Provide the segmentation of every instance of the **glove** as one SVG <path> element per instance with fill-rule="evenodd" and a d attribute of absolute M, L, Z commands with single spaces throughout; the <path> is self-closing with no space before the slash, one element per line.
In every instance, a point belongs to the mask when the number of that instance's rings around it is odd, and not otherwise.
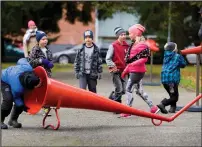
<path fill-rule="evenodd" d="M 42 64 L 45 66 L 49 66 L 47 65 L 51 62 L 47 59 L 42 59 Z"/>
<path fill-rule="evenodd" d="M 26 106 L 25 105 L 23 110 L 26 112 L 30 109 L 30 108 Z"/>
<path fill-rule="evenodd" d="M 99 72 L 98 77 L 99 80 L 103 78 L 102 77 L 100 73 Z"/>
<path fill-rule="evenodd" d="M 75 75 L 76 79 L 79 79 L 80 77 L 79 73 L 76 73 Z"/>
<path fill-rule="evenodd" d="M 50 69 L 52 69 L 54 66 L 52 62 L 48 62 L 50 63 L 46 66 Z"/>

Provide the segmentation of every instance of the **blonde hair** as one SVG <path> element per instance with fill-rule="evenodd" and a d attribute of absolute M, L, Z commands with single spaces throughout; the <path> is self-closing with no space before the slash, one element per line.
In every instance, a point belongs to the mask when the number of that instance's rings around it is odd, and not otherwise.
<path fill-rule="evenodd" d="M 146 41 L 145 37 L 143 36 L 136 36 L 135 39 L 135 45 L 137 43 Z"/>

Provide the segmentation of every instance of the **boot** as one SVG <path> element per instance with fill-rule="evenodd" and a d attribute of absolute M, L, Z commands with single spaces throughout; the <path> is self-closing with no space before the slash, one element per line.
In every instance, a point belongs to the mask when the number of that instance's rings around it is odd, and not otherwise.
<path fill-rule="evenodd" d="M 1 122 L 1 129 L 8 129 L 8 126 L 3 122 Z"/>
<path fill-rule="evenodd" d="M 109 99 L 114 100 L 114 93 L 116 92 L 112 91 L 109 96 Z"/>
<path fill-rule="evenodd" d="M 175 113 L 176 110 L 176 106 L 175 105 L 171 105 L 169 111 L 169 113 Z"/>
<path fill-rule="evenodd" d="M 17 123 L 19 122 L 17 121 L 20 114 L 22 113 L 23 109 L 19 108 L 18 109 L 15 105 L 13 109 L 14 110 L 12 110 L 10 119 L 8 123 L 8 125 L 13 126 L 15 128 L 21 128 L 22 126 L 22 124 L 21 123 Z"/>
<path fill-rule="evenodd" d="M 165 114 L 169 113 L 168 112 L 165 108 L 165 106 L 161 103 L 158 105 L 157 105 L 161 112 Z"/>
<path fill-rule="evenodd" d="M 3 110 L 1 110 L 1 129 L 8 129 L 8 126 L 4 123 L 5 117 L 5 111 Z"/>

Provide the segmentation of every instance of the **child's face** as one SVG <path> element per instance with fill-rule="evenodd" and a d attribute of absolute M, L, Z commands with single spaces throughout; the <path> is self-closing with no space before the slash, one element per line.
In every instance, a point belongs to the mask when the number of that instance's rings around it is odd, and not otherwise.
<path fill-rule="evenodd" d="M 119 40 L 124 41 L 126 40 L 126 33 L 121 33 L 123 34 L 119 35 Z"/>
<path fill-rule="evenodd" d="M 91 44 L 92 44 L 93 41 L 91 37 L 90 39 L 90 36 L 86 36 L 84 40 L 86 42 L 84 43 Z"/>
<path fill-rule="evenodd" d="M 43 37 L 42 38 L 39 42 L 39 45 L 43 47 L 45 47 L 47 45 L 48 41 L 47 37 L 45 36 Z"/>
<path fill-rule="evenodd" d="M 36 29 L 36 25 L 31 25 L 30 24 L 29 29 L 33 30 Z"/>
<path fill-rule="evenodd" d="M 130 32 L 129 31 L 129 36 L 131 40 L 135 40 L 136 35 Z"/>

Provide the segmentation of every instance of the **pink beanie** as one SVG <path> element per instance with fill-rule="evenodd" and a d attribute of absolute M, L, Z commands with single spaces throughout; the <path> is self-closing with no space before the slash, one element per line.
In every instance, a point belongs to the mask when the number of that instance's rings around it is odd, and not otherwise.
<path fill-rule="evenodd" d="M 35 22 L 32 20 L 31 19 L 28 23 L 28 27 L 32 26 L 30 25 L 35 25 L 36 26 Z"/>
<path fill-rule="evenodd" d="M 132 26 L 127 30 L 130 32 L 136 35 L 137 36 L 141 36 L 144 31 L 145 33 L 145 27 L 144 27 L 140 24 L 136 24 Z"/>

